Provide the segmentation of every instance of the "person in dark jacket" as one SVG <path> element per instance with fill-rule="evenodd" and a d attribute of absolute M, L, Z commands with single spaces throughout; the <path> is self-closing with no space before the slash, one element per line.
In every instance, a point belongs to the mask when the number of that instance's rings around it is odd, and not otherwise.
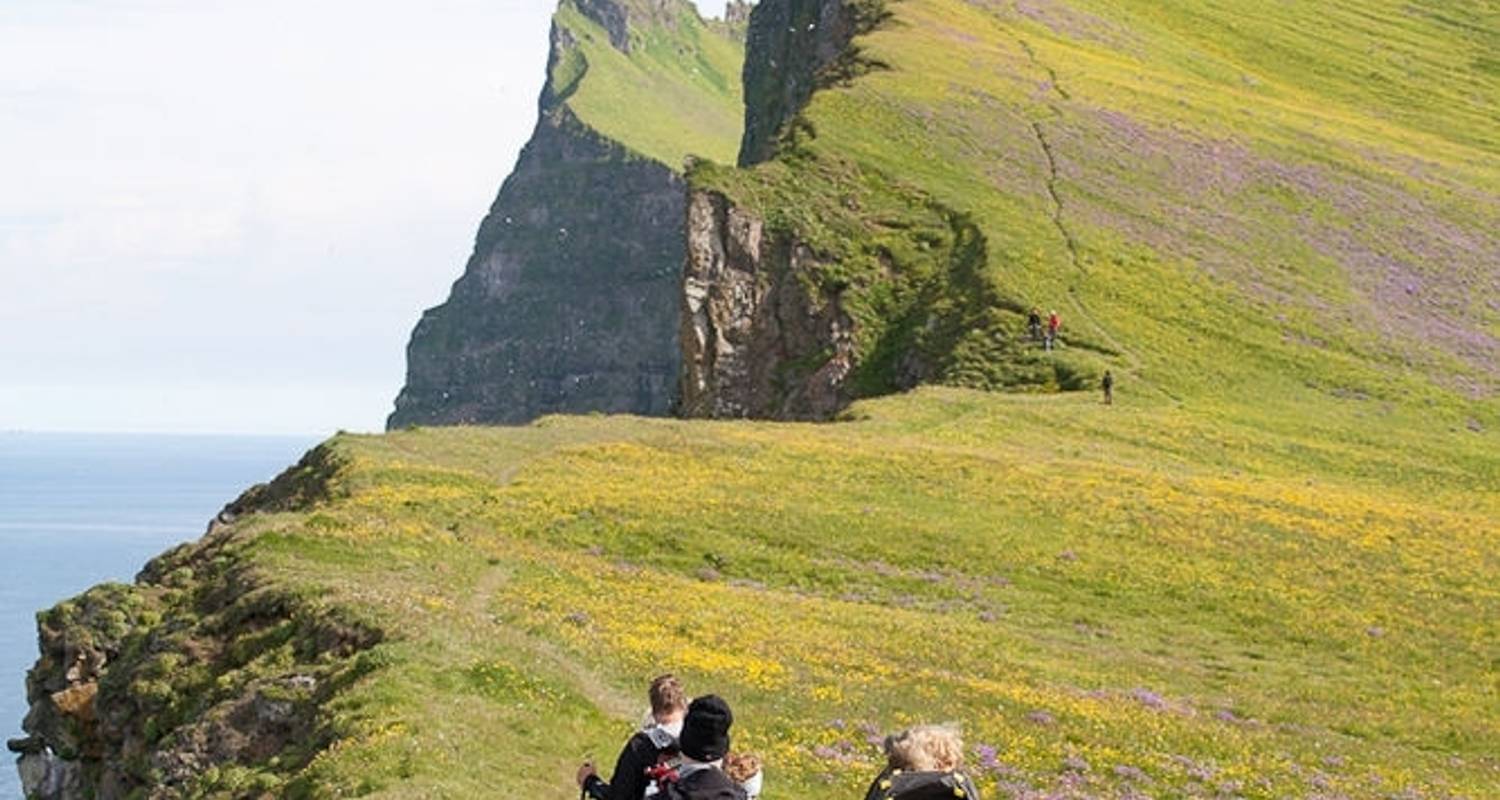
<path fill-rule="evenodd" d="M 971 779 L 963 772 L 963 742 L 956 727 L 930 725 L 913 728 L 887 738 L 884 743 L 889 765 L 874 782 L 867 793 L 865 800 L 979 800 L 979 794 Z"/>
<path fill-rule="evenodd" d="M 729 730 L 733 722 L 733 715 L 727 703 L 717 696 L 710 695 L 695 699 L 689 708 L 683 727 L 680 742 L 682 761 L 676 781 L 667 785 L 664 793 L 667 800 L 746 800 L 747 794 L 722 768 L 724 759 L 730 748 Z"/>
<path fill-rule="evenodd" d="M 1103 391 L 1105 405 L 1113 405 L 1113 391 L 1115 383 L 1114 377 L 1110 370 L 1106 370 L 1103 376 L 1101 383 Z"/>
<path fill-rule="evenodd" d="M 641 800 L 654 790 L 654 784 L 647 774 L 648 770 L 674 757 L 679 749 L 678 739 L 683 727 L 687 701 L 681 683 L 673 675 L 663 675 L 652 681 L 649 692 L 651 712 L 649 723 L 627 742 L 618 759 L 610 782 L 602 781 L 592 763 L 581 765 L 576 780 L 586 796 L 595 800 Z"/>
<path fill-rule="evenodd" d="M 1033 308 L 1029 313 L 1027 320 L 1027 327 L 1029 335 L 1034 342 L 1041 342 L 1043 338 L 1042 327 L 1042 319 L 1039 309 Z"/>

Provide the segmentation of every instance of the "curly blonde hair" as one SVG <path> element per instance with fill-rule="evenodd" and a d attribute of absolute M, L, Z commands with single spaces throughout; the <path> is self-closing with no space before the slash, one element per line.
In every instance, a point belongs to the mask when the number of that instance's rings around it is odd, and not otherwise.
<path fill-rule="evenodd" d="M 955 725 L 929 725 L 914 727 L 888 737 L 885 742 L 885 749 L 891 768 L 912 771 L 952 771 L 960 769 L 963 764 L 963 742 L 960 729 Z"/>
<path fill-rule="evenodd" d="M 743 784 L 762 771 L 762 762 L 758 756 L 746 753 L 747 754 L 731 754 L 725 757 L 723 768 L 726 774 L 737 784 Z"/>

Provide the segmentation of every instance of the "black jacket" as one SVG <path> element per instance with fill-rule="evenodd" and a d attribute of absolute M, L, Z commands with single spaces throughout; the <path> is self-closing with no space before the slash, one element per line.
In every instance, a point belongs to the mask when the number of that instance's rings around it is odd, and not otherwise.
<path fill-rule="evenodd" d="M 645 770 L 656 765 L 664 752 L 675 752 L 677 746 L 675 740 L 669 741 L 658 728 L 653 739 L 653 731 L 642 731 L 631 737 L 620 754 L 609 784 L 595 776 L 585 781 L 584 792 L 594 800 L 642 800 L 650 782 Z"/>
<path fill-rule="evenodd" d="M 667 800 L 745 800 L 746 796 L 743 790 L 719 768 L 707 768 L 694 771 L 677 782 L 668 786 L 666 792 Z"/>
<path fill-rule="evenodd" d="M 914 772 L 894 771 L 888 769 L 880 775 L 870 787 L 865 800 L 955 800 L 960 797 L 969 800 L 979 800 L 979 795 L 971 780 L 961 772 Z"/>

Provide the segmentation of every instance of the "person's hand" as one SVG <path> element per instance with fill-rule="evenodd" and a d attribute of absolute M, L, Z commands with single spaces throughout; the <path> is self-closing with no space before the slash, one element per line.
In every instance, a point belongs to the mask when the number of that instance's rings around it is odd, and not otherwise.
<path fill-rule="evenodd" d="M 583 788 L 590 777 L 597 776 L 597 771 L 594 765 L 590 762 L 586 762 L 579 767 L 576 777 L 576 781 L 579 787 Z"/>

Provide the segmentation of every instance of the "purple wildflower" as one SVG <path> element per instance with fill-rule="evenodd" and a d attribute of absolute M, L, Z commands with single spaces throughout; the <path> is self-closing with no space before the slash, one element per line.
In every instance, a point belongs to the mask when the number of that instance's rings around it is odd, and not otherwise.
<path fill-rule="evenodd" d="M 994 772 L 999 770 L 1001 765 L 998 759 L 998 751 L 996 747 L 985 744 L 979 744 L 975 746 L 975 751 L 980 768 L 987 771 Z"/>
<path fill-rule="evenodd" d="M 1130 692 L 1130 696 L 1143 705 L 1153 709 L 1164 709 L 1167 705 L 1166 700 L 1160 695 L 1147 689 L 1141 688 L 1136 688 Z"/>

